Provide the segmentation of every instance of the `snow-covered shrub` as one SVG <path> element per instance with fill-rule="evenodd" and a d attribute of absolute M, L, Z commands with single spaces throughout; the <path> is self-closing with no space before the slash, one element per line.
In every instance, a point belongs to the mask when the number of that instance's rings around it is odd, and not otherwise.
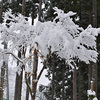
<path fill-rule="evenodd" d="M 96 94 L 95 91 L 87 90 L 87 92 L 88 100 L 99 100 L 96 98 Z"/>

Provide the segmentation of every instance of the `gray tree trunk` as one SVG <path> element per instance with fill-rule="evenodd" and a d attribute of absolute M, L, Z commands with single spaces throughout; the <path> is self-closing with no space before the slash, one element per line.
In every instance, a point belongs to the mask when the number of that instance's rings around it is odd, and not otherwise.
<path fill-rule="evenodd" d="M 97 25 L 97 0 L 93 0 L 93 27 L 95 27 L 96 29 Z M 94 65 L 93 63 L 93 70 L 92 68 L 93 77 L 94 81 L 93 79 L 94 83 L 94 89 L 97 94 L 97 61 Z"/>
<path fill-rule="evenodd" d="M 53 64 L 52 69 L 52 87 L 51 96 L 51 100 L 54 100 L 54 78 L 55 66 L 55 56 L 53 54 L 53 61 L 52 59 Z"/>
<path fill-rule="evenodd" d="M 65 71 L 66 64 L 65 66 L 65 60 L 64 62 L 63 71 L 62 84 L 62 100 L 66 100 L 65 99 L 64 93 L 65 94 L 64 92 L 65 88 L 64 89 L 65 83 L 65 73 L 66 69 Z"/>
<path fill-rule="evenodd" d="M 81 62 L 79 62 L 79 71 L 78 80 L 79 78 L 78 83 L 78 92 L 79 90 L 78 100 L 81 100 Z"/>
<path fill-rule="evenodd" d="M 33 69 L 32 82 L 32 91 L 33 97 L 32 95 L 32 100 L 35 100 L 37 87 L 37 75 L 38 63 L 38 57 L 37 50 L 35 48 L 34 53 L 33 65 Z"/>
<path fill-rule="evenodd" d="M 3 65 L 1 68 L 1 75 L 0 80 L 1 78 L 0 83 L 1 81 L 0 86 L 0 100 L 3 100 L 3 93 L 4 85 L 4 81 L 5 69 L 5 62 L 4 60 Z"/>
<path fill-rule="evenodd" d="M 27 86 L 26 93 L 26 100 L 29 100 L 29 90 Z M 29 77 L 28 80 L 29 85 L 30 83 L 30 78 L 28 74 L 27 76 Z"/>
<path fill-rule="evenodd" d="M 73 75 L 73 100 L 77 100 L 77 86 L 76 83 L 77 85 L 76 80 L 76 66 L 74 64 Z"/>
<path fill-rule="evenodd" d="M 22 70 L 19 75 L 17 72 L 16 74 L 16 78 L 15 87 L 15 91 L 14 100 L 21 100 L 21 95 L 22 87 L 22 83 L 23 71 L 23 67 L 21 68 Z M 19 50 L 18 55 L 18 57 L 21 58 L 21 52 Z M 18 63 L 19 65 L 19 62 Z"/>

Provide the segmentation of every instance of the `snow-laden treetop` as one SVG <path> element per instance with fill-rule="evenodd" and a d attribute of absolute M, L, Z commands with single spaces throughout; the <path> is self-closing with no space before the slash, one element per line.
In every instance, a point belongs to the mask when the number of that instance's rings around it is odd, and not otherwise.
<path fill-rule="evenodd" d="M 36 26 L 29 25 L 28 22 L 25 17 L 20 14 L 16 15 L 12 14 L 11 10 L 10 10 L 4 14 L 4 21 L 10 20 L 10 23 L 7 24 L 7 27 L 5 23 L 1 24 L 0 25 L 1 39 L 7 43 L 11 44 L 10 45 L 8 49 L 12 52 L 15 50 L 21 50 L 23 46 L 25 48 L 26 48 L 30 46 L 39 51 L 44 57 L 46 60 L 47 55 L 51 52 L 51 53 L 56 52 L 61 58 L 65 59 L 68 64 L 72 66 L 71 61 L 72 63 L 74 58 L 78 58 L 79 60 L 83 61 L 88 64 L 90 60 L 91 61 L 96 62 L 97 57 L 96 44 L 96 37 L 100 31 L 100 29 L 94 28 L 90 25 L 85 30 L 74 23 L 70 17 L 76 14 L 72 12 L 66 13 L 65 13 L 61 10 L 57 8 L 54 8 L 55 12 L 58 16 L 53 20 L 53 22 L 50 21 L 46 22 L 37 22 Z"/>

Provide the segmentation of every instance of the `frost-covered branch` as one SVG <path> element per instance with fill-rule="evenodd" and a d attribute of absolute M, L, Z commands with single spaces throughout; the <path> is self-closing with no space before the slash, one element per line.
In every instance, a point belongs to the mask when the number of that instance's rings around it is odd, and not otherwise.
<path fill-rule="evenodd" d="M 17 59 L 20 63 L 25 64 L 24 61 L 23 61 L 18 57 L 14 54 L 10 52 L 6 52 L 5 54 L 11 54 L 15 59 L 16 57 L 16 61 Z"/>

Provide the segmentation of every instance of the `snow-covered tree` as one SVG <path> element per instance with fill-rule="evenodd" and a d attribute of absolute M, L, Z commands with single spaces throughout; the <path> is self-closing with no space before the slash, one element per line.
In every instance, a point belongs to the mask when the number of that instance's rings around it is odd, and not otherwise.
<path fill-rule="evenodd" d="M 76 14 L 72 12 L 66 13 L 68 14 L 65 13 L 61 10 L 57 8 L 54 8 L 55 12 L 56 15 L 57 13 L 57 17 L 53 20 L 53 22 L 50 21 L 42 23 L 43 22 L 38 22 L 36 26 L 29 25 L 29 24 L 25 17 L 20 14 L 16 15 L 12 14 L 11 10 L 5 13 L 4 19 L 6 19 L 4 21 L 10 20 L 10 22 L 6 24 L 7 23 L 0 24 L 0 28 L 1 38 L 2 40 L 9 44 L 9 46 L 8 50 L 5 51 L 1 50 L 1 54 L 10 54 L 14 56 L 18 61 L 27 66 L 27 62 L 28 62 L 30 57 L 32 57 L 34 52 L 36 52 L 38 56 L 40 56 L 44 62 L 44 66 L 39 75 L 40 76 L 36 76 L 37 79 L 33 80 L 37 85 L 37 83 L 43 71 L 46 64 L 46 62 L 50 56 L 51 55 L 54 53 L 55 53 L 62 58 L 65 59 L 66 63 L 70 65 L 72 68 L 73 70 L 75 67 L 75 63 L 74 59 L 78 59 L 85 62 L 85 63 L 89 64 L 90 61 L 96 62 L 97 58 L 96 43 L 96 37 L 98 34 L 100 30 L 100 29 L 92 28 L 92 26 L 88 26 L 88 28 L 84 30 L 85 29 L 81 28 L 72 21 L 71 16 L 73 16 Z M 28 49 L 26 48 L 30 47 L 30 45 L 32 50 L 33 50 L 31 55 L 27 56 L 29 57 L 25 59 L 22 57 L 22 59 L 18 58 L 15 53 L 15 50 L 20 51 L 18 50 L 23 50 L 23 46 L 27 51 Z M 31 93 L 31 96 L 33 96 L 33 93 Z"/>

